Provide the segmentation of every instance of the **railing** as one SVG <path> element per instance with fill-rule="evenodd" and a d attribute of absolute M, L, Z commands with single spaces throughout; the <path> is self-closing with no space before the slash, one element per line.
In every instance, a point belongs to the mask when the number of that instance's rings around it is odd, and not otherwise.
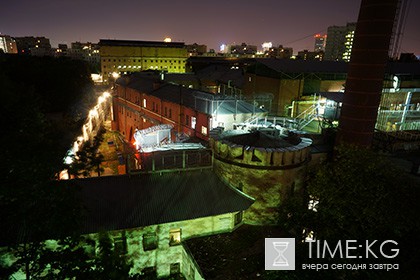
<path fill-rule="evenodd" d="M 301 130 L 308 125 L 314 120 L 317 118 L 318 118 L 318 114 L 317 109 L 318 108 L 316 104 L 314 104 L 302 112 L 294 119 L 296 124 L 297 124 L 296 129 Z"/>

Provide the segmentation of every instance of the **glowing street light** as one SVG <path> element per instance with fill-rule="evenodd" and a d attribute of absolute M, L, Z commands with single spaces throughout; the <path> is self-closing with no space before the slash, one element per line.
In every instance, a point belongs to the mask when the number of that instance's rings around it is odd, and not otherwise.
<path fill-rule="evenodd" d="M 71 148 L 67 153 L 64 159 L 63 158 L 64 163 L 69 165 L 73 162 L 73 158 L 82 146 L 84 142 L 88 141 L 95 135 L 91 135 L 97 132 L 94 129 L 94 125 L 101 123 L 105 120 L 105 112 L 108 105 L 106 103 L 111 96 L 110 92 L 102 92 L 104 93 L 100 96 L 98 98 L 97 104 L 89 111 L 87 119 L 85 123 L 82 128 L 82 135 L 78 136 L 76 140 Z M 65 173 L 67 172 L 61 172 L 64 174 L 60 174 L 60 179 L 68 179 L 68 173 L 66 178 Z"/>

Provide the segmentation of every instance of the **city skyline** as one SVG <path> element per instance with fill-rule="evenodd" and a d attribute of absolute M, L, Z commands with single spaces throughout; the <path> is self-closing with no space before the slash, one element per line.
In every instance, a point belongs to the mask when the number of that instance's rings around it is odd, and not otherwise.
<path fill-rule="evenodd" d="M 69 2 L 62 0 L 53 1 L 43 0 L 37 1 L 19 0 L 5 2 L 2 9 L 5 13 L 0 18 L 1 34 L 16 36 L 44 36 L 49 38 L 54 48 L 60 43 L 69 44 L 76 41 L 97 43 L 100 39 L 118 39 L 156 41 L 161 41 L 167 36 L 178 42 L 205 44 L 209 48 L 218 51 L 221 44 L 238 44 L 245 43 L 257 46 L 260 50 L 262 42 L 271 41 L 275 47 L 281 44 L 286 47 L 292 47 L 295 53 L 303 49 L 314 50 L 314 33 L 326 34 L 328 26 L 337 25 L 344 25 L 349 22 L 356 22 L 361 1 L 340 1 L 326 0 L 317 2 L 307 1 L 300 1 L 298 6 L 293 2 L 280 3 L 273 0 L 266 0 L 264 4 L 248 1 L 235 1 L 224 2 L 217 0 L 208 4 L 207 2 L 186 0 L 181 4 L 167 0 L 159 0 L 151 2 L 139 1 L 135 3 L 125 0 L 117 2 L 108 0 L 87 2 L 78 0 Z M 412 0 L 410 9 L 406 18 L 406 27 L 401 42 L 401 52 L 410 52 L 420 55 L 420 42 L 416 29 L 420 24 L 420 19 L 414 15 L 414 11 L 420 9 L 420 3 Z"/>

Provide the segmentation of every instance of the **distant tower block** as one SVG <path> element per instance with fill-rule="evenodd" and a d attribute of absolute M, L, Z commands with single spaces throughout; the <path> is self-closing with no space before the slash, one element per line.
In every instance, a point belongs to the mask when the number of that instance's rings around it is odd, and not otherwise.
<path fill-rule="evenodd" d="M 277 130 L 269 130 L 263 131 L 259 130 L 251 133 L 239 134 L 235 131 L 228 131 L 217 135 L 213 134 L 210 143 L 214 151 L 214 164 L 216 173 L 229 184 L 257 200 L 244 214 L 244 222 L 248 224 L 262 225 L 277 224 L 278 220 L 279 207 L 284 200 L 298 192 L 303 186 L 307 172 L 307 165 L 310 158 L 310 147 L 312 140 L 294 135 L 284 136 L 279 136 Z"/>

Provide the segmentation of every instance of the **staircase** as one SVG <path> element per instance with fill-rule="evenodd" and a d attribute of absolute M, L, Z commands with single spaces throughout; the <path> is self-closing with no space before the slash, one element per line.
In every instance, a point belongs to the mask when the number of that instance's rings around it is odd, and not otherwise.
<path fill-rule="evenodd" d="M 302 112 L 297 116 L 294 118 L 296 126 L 295 129 L 300 130 L 301 130 L 304 128 L 314 120 L 318 118 L 319 114 L 318 116 L 317 106 L 318 105 L 314 104 Z"/>

